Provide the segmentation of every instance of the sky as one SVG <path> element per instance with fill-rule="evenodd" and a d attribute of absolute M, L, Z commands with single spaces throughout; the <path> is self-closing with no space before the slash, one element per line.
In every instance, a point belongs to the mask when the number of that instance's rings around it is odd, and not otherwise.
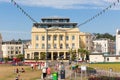
<path fill-rule="evenodd" d="M 66 17 L 71 19 L 71 22 L 77 22 L 78 24 L 78 25 L 82 23 L 93 16 L 94 16 L 101 11 L 107 7 L 114 2 L 117 2 L 117 0 L 14 0 L 20 6 L 34 19 L 38 22 L 41 22 L 41 18 L 47 17 L 51 17 L 55 16 L 60 17 Z M 18 33 L 19 34 L 23 35 L 23 33 L 30 33 L 32 28 L 33 22 L 27 17 L 17 8 L 15 4 L 11 3 L 11 0 L 0 0 L 0 32 L 6 32 L 7 35 L 10 35 L 7 32 L 10 32 L 14 34 Z M 116 6 L 114 6 L 103 14 L 97 17 L 88 23 L 83 25 L 79 27 L 80 31 L 84 32 L 95 33 L 109 33 L 113 35 L 115 35 L 116 29 L 120 29 L 120 3 L 116 3 Z"/>

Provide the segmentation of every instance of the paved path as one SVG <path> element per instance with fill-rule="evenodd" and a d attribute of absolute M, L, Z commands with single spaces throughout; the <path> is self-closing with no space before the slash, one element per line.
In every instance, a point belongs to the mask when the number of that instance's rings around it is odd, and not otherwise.
<path fill-rule="evenodd" d="M 70 69 L 70 66 L 72 66 L 67 63 L 65 63 L 65 78 L 67 78 L 71 76 L 72 72 Z M 59 74 L 58 80 L 66 80 L 64 79 L 60 79 L 60 75 Z M 35 79 L 38 80 L 44 80 L 42 79 Z M 49 80 L 53 80 L 51 79 L 46 79 Z M 52 66 L 53 68 L 55 67 L 53 66 Z"/>

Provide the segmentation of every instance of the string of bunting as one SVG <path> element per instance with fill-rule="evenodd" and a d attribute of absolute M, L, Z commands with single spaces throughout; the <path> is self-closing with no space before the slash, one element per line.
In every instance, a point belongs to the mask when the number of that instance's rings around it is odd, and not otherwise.
<path fill-rule="evenodd" d="M 22 6 L 21 8 L 14 0 L 11 0 L 12 3 L 19 9 L 20 9 L 22 13 L 26 16 L 33 22 L 37 23 L 37 21 L 30 16 L 23 8 L 22 10 Z"/>
<path fill-rule="evenodd" d="M 114 2 L 110 5 L 104 9 L 103 10 L 92 17 L 88 19 L 82 23 L 77 26 L 79 27 L 83 25 L 86 24 L 96 18 L 101 15 L 114 6 L 116 6 L 117 3 L 119 3 L 119 0 L 116 1 L 118 2 Z"/>

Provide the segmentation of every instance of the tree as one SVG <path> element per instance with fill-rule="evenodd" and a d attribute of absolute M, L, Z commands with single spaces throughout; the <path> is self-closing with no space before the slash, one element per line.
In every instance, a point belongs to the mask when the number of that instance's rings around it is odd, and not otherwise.
<path fill-rule="evenodd" d="M 78 55 L 79 53 L 78 57 L 80 55 L 82 59 L 83 62 L 84 60 L 85 55 L 89 56 L 89 54 L 88 50 L 81 48 L 78 49 Z M 87 60 L 86 58 L 85 60 Z M 88 57 L 87 56 L 87 58 L 88 58 Z"/>
<path fill-rule="evenodd" d="M 25 60 L 24 59 L 24 55 L 23 54 L 19 54 L 16 56 L 18 60 L 19 59 L 21 61 Z"/>
<path fill-rule="evenodd" d="M 45 60 L 46 56 L 46 53 L 44 52 L 42 52 L 40 58 L 43 60 Z"/>
<path fill-rule="evenodd" d="M 70 56 L 70 60 L 75 60 L 76 56 L 76 50 L 69 49 L 71 50 L 69 50 Z"/>
<path fill-rule="evenodd" d="M 34 58 L 36 62 L 37 62 L 39 58 L 37 57 L 39 56 L 35 56 Z"/>
<path fill-rule="evenodd" d="M 9 59 L 10 58 L 5 57 L 4 59 L 5 63 L 7 63 Z"/>
<path fill-rule="evenodd" d="M 115 36 L 112 35 L 108 33 L 101 34 L 99 33 L 93 33 L 96 37 L 96 39 L 105 38 L 115 41 Z"/>

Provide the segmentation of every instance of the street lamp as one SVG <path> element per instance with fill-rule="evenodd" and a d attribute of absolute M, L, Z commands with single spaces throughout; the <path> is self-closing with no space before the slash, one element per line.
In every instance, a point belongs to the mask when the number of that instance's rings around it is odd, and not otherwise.
<path fill-rule="evenodd" d="M 48 31 L 45 27 L 46 33 L 46 67 L 48 67 L 48 57 L 47 59 L 48 55 Z"/>

